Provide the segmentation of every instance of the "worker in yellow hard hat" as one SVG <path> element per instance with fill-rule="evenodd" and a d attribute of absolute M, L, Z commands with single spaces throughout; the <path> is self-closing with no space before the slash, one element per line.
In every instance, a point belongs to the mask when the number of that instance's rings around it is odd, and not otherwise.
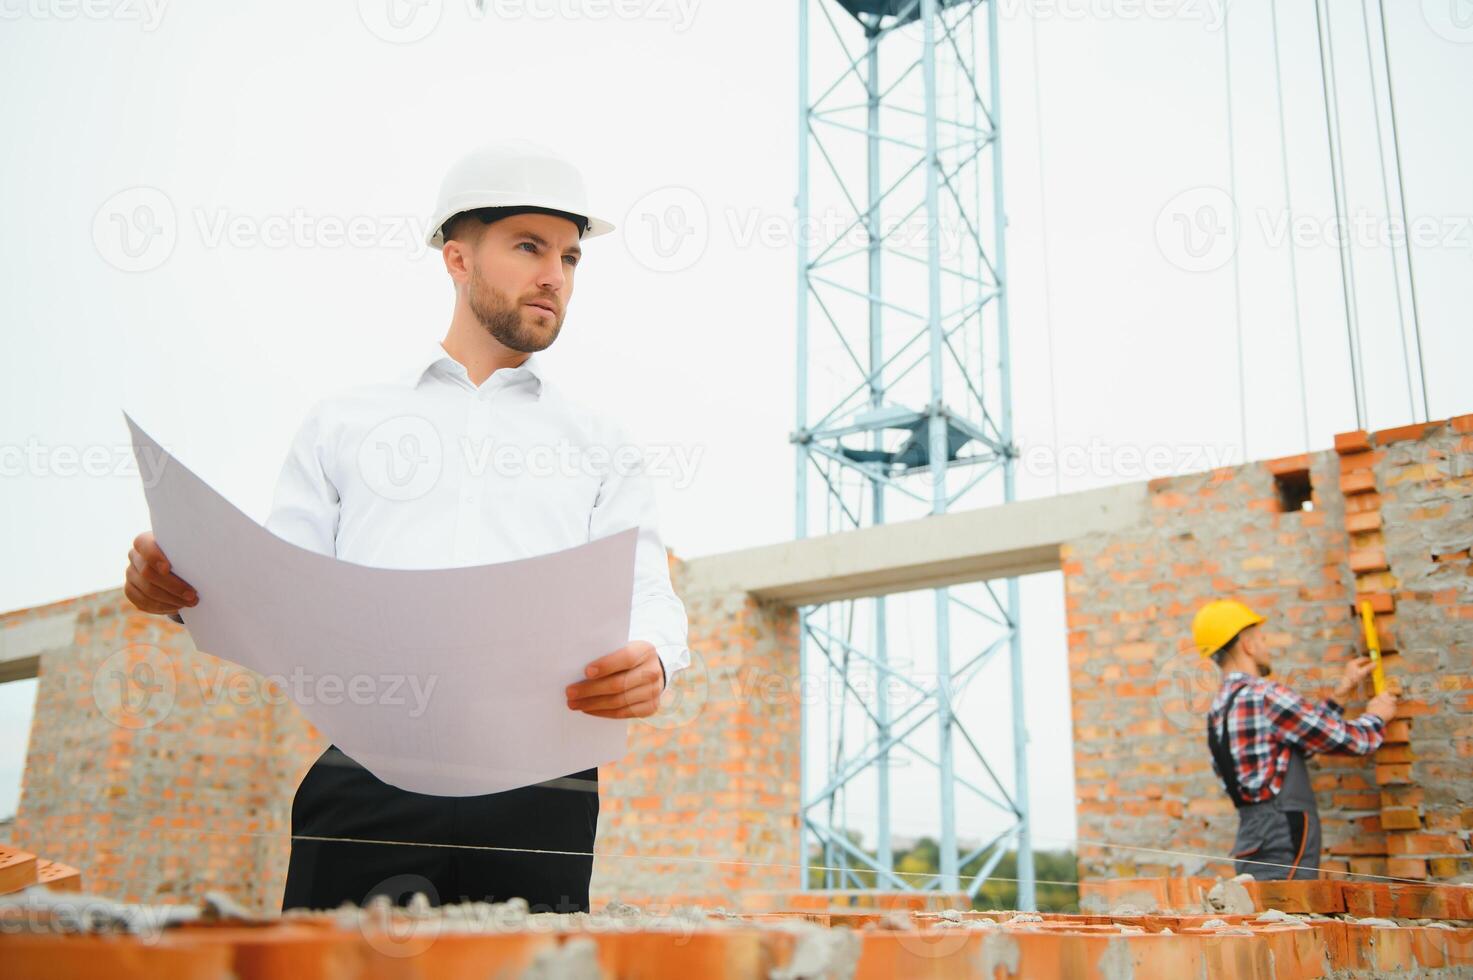
<path fill-rule="evenodd" d="M 1396 698 L 1388 692 L 1371 697 L 1362 716 L 1350 721 L 1343 717 L 1342 707 L 1373 668 L 1368 656 L 1347 663 L 1333 697 L 1314 704 L 1280 682 L 1267 680 L 1271 673 L 1268 645 L 1260 630 L 1265 619 L 1239 601 L 1224 599 L 1206 603 L 1193 618 L 1193 638 L 1202 657 L 1210 657 L 1222 671 L 1222 682 L 1207 715 L 1207 735 L 1214 768 L 1239 812 L 1239 826 L 1233 851 L 1235 870 L 1261 880 L 1317 878 L 1320 852 L 1320 823 L 1305 761 L 1313 753 L 1371 754 L 1383 743 L 1386 724 L 1396 715 Z"/>

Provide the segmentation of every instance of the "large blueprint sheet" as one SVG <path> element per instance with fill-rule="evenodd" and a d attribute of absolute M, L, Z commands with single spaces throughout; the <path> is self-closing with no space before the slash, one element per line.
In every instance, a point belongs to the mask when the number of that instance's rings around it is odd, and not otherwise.
<path fill-rule="evenodd" d="M 298 547 L 257 524 L 177 461 L 126 414 L 156 539 L 177 574 L 197 590 L 199 603 L 179 613 L 199 650 L 254 670 L 272 680 L 333 743 L 388 784 L 427 795 L 464 796 L 503 791 L 574 773 L 624 756 L 628 722 L 594 717 L 568 709 L 564 692 L 589 662 L 628 643 L 637 528 L 563 551 L 494 565 L 424 570 L 382 569 L 346 562 Z"/>

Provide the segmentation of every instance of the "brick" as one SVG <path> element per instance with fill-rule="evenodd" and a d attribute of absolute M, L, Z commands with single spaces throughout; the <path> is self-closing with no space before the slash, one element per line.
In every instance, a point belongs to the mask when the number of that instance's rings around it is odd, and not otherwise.
<path fill-rule="evenodd" d="M 1392 594 L 1384 592 L 1375 592 L 1358 595 L 1357 602 L 1367 600 L 1371 602 L 1372 612 L 1378 615 L 1384 615 L 1394 613 L 1395 609 L 1395 599 Z M 1360 616 L 1358 607 L 1354 611 L 1355 617 Z"/>
<path fill-rule="evenodd" d="M 1358 470 L 1367 470 L 1372 469 L 1385 458 L 1385 450 L 1380 451 L 1358 453 L 1341 456 L 1339 460 L 1339 472 L 1343 474 Z"/>
<path fill-rule="evenodd" d="M 1380 790 L 1381 808 L 1398 807 L 1419 807 L 1423 804 L 1424 792 L 1420 787 L 1387 787 Z"/>
<path fill-rule="evenodd" d="M 1436 879 L 1450 879 L 1460 874 L 1459 858 L 1438 857 L 1428 859 L 1429 876 Z"/>
<path fill-rule="evenodd" d="M 1414 423 L 1414 424 L 1380 430 L 1373 433 L 1372 438 L 1375 444 L 1379 446 L 1386 446 L 1397 442 L 1417 440 L 1421 439 L 1432 426 L 1425 423 Z"/>
<path fill-rule="evenodd" d="M 1397 705 L 1397 719 L 1409 719 L 1434 714 L 1434 710 L 1426 701 L 1412 698 L 1402 698 Z"/>
<path fill-rule="evenodd" d="M 1388 917 L 1412 919 L 1473 919 L 1473 888 L 1461 885 L 1412 884 L 1393 882 L 1378 883 L 1360 882 L 1340 882 L 1345 912 L 1358 917 Z"/>
<path fill-rule="evenodd" d="M 1387 830 L 1404 830 L 1421 829 L 1421 818 L 1419 812 L 1415 809 L 1407 807 L 1393 807 L 1380 810 L 1379 818 L 1380 828 Z"/>
<path fill-rule="evenodd" d="M 1399 764 L 1395 765 L 1375 765 L 1375 777 L 1377 785 L 1404 784 L 1412 783 L 1411 766 Z"/>
<path fill-rule="evenodd" d="M 1339 483 L 1342 493 L 1348 496 L 1367 493 L 1375 491 L 1376 485 L 1374 473 L 1368 470 L 1360 470 L 1349 473 L 1342 474 Z"/>
<path fill-rule="evenodd" d="M 1310 455 L 1305 454 L 1296 455 L 1267 460 L 1264 464 L 1271 474 L 1278 476 L 1300 473 L 1308 473 L 1311 467 Z"/>
<path fill-rule="evenodd" d="M 1265 911 L 1272 908 L 1291 914 L 1337 914 L 1345 911 L 1344 897 L 1339 883 L 1327 880 L 1296 880 L 1292 881 L 1262 881 L 1246 882 L 1245 886 L 1258 911 Z"/>
<path fill-rule="evenodd" d="M 1410 741 L 1410 720 L 1398 718 L 1392 721 L 1385 726 L 1384 744 L 1403 744 Z"/>
<path fill-rule="evenodd" d="M 1378 549 L 1359 549 L 1350 551 L 1349 558 L 1350 569 L 1358 574 L 1383 571 L 1389 568 L 1384 550 Z"/>
<path fill-rule="evenodd" d="M 1334 844 L 1329 849 L 1332 854 L 1347 856 L 1370 855 L 1384 855 L 1388 854 L 1386 835 L 1378 834 L 1359 834 L 1351 839 Z"/>
<path fill-rule="evenodd" d="M 1403 484 L 1416 482 L 1427 483 L 1436 483 L 1447 475 L 1436 465 L 1429 463 L 1405 465 L 1397 469 L 1387 478 L 1386 482 L 1389 487 L 1396 487 Z"/>
<path fill-rule="evenodd" d="M 33 854 L 16 848 L 0 845 L 0 895 L 12 893 L 37 883 L 37 857 Z"/>
<path fill-rule="evenodd" d="M 1389 858 L 1387 862 L 1387 875 L 1402 878 L 1426 879 L 1428 875 L 1428 869 L 1426 860 L 1415 858 Z"/>
<path fill-rule="evenodd" d="M 1157 647 L 1155 643 L 1140 642 L 1117 645 L 1114 649 L 1115 656 L 1126 661 L 1149 661 L 1154 660 L 1157 654 Z"/>
<path fill-rule="evenodd" d="M 1334 435 L 1334 447 L 1337 452 L 1342 454 L 1359 452 L 1371 449 L 1368 434 L 1365 430 L 1356 430 L 1351 432 L 1342 433 Z"/>
<path fill-rule="evenodd" d="M 1377 765 L 1389 764 L 1406 763 L 1414 762 L 1414 756 L 1410 744 L 1385 744 L 1373 754 Z"/>
<path fill-rule="evenodd" d="M 1347 514 L 1345 520 L 1346 531 L 1353 533 L 1360 533 L 1378 530 L 1382 527 L 1382 520 L 1379 510 L 1372 510 L 1358 513 Z"/>
<path fill-rule="evenodd" d="M 1352 810 L 1369 810 L 1378 809 L 1381 805 L 1379 792 L 1337 792 L 1332 795 L 1333 802 L 1336 807 Z"/>
<path fill-rule="evenodd" d="M 38 858 L 37 869 L 37 882 L 54 891 L 80 892 L 82 888 L 81 872 L 76 868 L 57 862 Z"/>
<path fill-rule="evenodd" d="M 1468 853 L 1468 849 L 1462 838 L 1453 834 L 1402 833 L 1398 832 L 1387 835 L 1387 854 L 1392 855 L 1460 855 Z"/>

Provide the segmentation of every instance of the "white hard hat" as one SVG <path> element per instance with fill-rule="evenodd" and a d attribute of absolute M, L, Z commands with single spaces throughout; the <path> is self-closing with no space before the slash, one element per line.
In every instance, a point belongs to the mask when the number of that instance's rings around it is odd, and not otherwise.
<path fill-rule="evenodd" d="M 585 219 L 588 224 L 580 238 L 594 237 L 614 230 L 613 224 L 589 213 L 582 176 L 574 166 L 550 149 L 522 139 L 502 139 L 482 146 L 468 153 L 453 164 L 443 179 L 426 241 L 432 248 L 443 248 L 442 226 L 460 212 L 489 207 L 524 207 L 562 212 Z"/>

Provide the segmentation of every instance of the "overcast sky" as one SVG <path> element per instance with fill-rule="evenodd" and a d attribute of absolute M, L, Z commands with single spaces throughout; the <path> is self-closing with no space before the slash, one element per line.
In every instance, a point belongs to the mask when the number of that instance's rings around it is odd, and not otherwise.
<path fill-rule="evenodd" d="M 569 317 L 549 363 L 566 384 L 622 420 L 647 444 L 678 449 L 694 466 L 659 483 L 664 540 L 684 558 L 782 540 L 793 535 L 795 249 L 791 229 L 796 181 L 796 16 L 790 6 L 690 0 L 493 2 L 484 15 L 466 0 L 316 5 L 256 0 L 226 5 L 0 0 L 5 154 L 0 166 L 5 384 L 0 393 L 0 518 L 7 559 L 0 571 L 0 609 L 17 609 L 120 586 L 128 542 L 148 524 L 122 409 L 252 517 L 264 519 L 287 442 L 312 401 L 338 388 L 387 376 L 446 332 L 452 297 L 438 255 L 418 244 L 442 172 L 457 153 L 492 135 L 521 135 L 559 148 L 584 168 L 595 202 L 621 229 L 588 243 Z M 1238 194 L 1228 169 L 1221 5 L 1207 0 L 1015 0 L 1000 7 L 1016 436 L 1033 461 L 1019 473 L 1019 495 L 1038 496 L 1301 451 L 1355 426 L 1312 7 L 1282 3 L 1280 27 L 1294 224 L 1288 227 L 1266 3 L 1233 3 L 1230 29 Z M 1473 362 L 1473 181 L 1466 94 L 1473 90 L 1473 24 L 1452 0 L 1386 4 L 1430 417 L 1473 411 L 1466 366 Z M 1406 423 L 1421 396 L 1407 295 L 1398 319 L 1360 4 L 1331 0 L 1349 197 L 1370 426 Z M 1025 582 L 1026 676 L 1038 845 L 1060 845 L 1074 833 L 1061 581 L 1049 574 Z M 13 808 L 34 683 L 0 687 L 0 814 Z M 675 202 L 699 222 L 674 268 L 652 238 Z M 897 833 L 933 831 L 931 795 L 914 793 L 896 811 Z M 1289 276 L 1290 237 L 1295 241 L 1305 380 L 1302 399 Z M 1236 201 L 1240 306 L 1235 305 L 1231 238 L 1211 234 Z M 966 707 L 989 740 L 1007 741 L 982 697 Z M 897 604 L 899 616 L 930 622 L 926 602 Z M 1236 369 L 1239 319 L 1247 372 L 1243 398 Z M 967 811 L 962 833 L 981 833 L 988 818 Z M 774 222 L 779 234 L 751 236 L 752 223 Z"/>

